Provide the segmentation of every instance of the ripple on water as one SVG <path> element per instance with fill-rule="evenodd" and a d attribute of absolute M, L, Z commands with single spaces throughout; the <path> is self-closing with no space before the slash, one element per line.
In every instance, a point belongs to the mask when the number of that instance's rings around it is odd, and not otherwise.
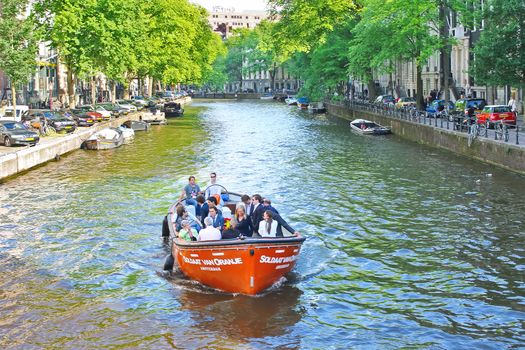
<path fill-rule="evenodd" d="M 137 135 L 134 143 L 109 152 L 77 151 L 0 185 L 0 327 L 2 348 L 208 348 L 352 348 L 491 349 L 518 348 L 525 343 L 525 306 L 523 274 L 525 262 L 523 209 L 525 205 L 523 177 L 393 137 L 381 138 L 363 137 L 350 132 L 347 121 L 309 115 L 276 103 L 225 101 L 190 105 L 185 116 Z M 293 274 L 272 289 L 254 298 L 215 292 L 177 274 L 167 278 L 161 271 L 167 249 L 160 244 L 161 222 L 169 205 L 176 199 L 190 174 L 204 187 L 211 171 L 217 171 L 220 182 L 232 191 L 266 195 L 295 228 L 307 236 Z"/>

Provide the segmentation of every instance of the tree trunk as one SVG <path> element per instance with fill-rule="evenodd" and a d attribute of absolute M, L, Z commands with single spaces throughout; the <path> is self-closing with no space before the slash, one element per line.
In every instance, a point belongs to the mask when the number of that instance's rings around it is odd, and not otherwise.
<path fill-rule="evenodd" d="M 67 67 L 68 70 L 67 75 L 67 88 L 68 94 L 69 106 L 70 108 L 74 108 L 76 107 L 75 94 L 75 89 L 73 75 L 72 70 L 70 66 Z"/>
<path fill-rule="evenodd" d="M 116 102 L 116 82 L 113 80 L 110 81 L 111 91 L 111 102 L 114 103 Z"/>
<path fill-rule="evenodd" d="M 15 119 L 16 121 L 16 89 L 15 84 L 12 80 L 11 83 L 11 96 L 13 111 L 13 116 Z"/>
<path fill-rule="evenodd" d="M 97 77 L 93 76 L 91 78 L 90 90 L 91 94 L 91 105 L 94 105 L 96 101 L 96 78 Z"/>
<path fill-rule="evenodd" d="M 451 49 L 449 43 L 449 29 L 447 19 L 447 9 L 442 1 L 439 8 L 439 16 L 440 24 L 439 31 L 440 37 L 443 41 L 443 45 L 440 49 L 440 74 L 441 72 L 440 81 L 441 88 L 444 93 L 443 97 L 446 101 L 450 101 L 450 88 L 449 84 L 450 74 L 450 57 Z"/>
<path fill-rule="evenodd" d="M 422 68 L 421 64 L 416 62 L 416 93 L 417 99 L 416 101 L 418 110 L 424 110 L 423 87 L 422 72 Z"/>

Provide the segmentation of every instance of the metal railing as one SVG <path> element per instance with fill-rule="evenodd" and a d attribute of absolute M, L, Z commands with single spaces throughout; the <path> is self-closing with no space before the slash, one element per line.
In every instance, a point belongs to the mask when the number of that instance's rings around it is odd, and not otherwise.
<path fill-rule="evenodd" d="M 449 113 L 445 111 L 432 114 L 418 110 L 414 107 L 396 107 L 391 104 L 381 104 L 371 103 L 367 101 L 354 99 L 342 101 L 338 103 L 330 102 L 333 104 L 344 106 L 355 111 L 359 111 L 376 114 L 386 117 L 430 126 L 441 129 L 469 133 L 471 123 L 465 123 L 465 116 L 460 113 Z M 495 129 L 485 128 L 484 132 L 476 135 L 479 138 L 483 138 L 492 139 L 499 142 L 513 143 L 520 146 L 520 138 L 524 137 L 519 125 L 511 126 L 503 123 L 495 123 Z M 499 126 L 503 131 L 498 129 Z"/>

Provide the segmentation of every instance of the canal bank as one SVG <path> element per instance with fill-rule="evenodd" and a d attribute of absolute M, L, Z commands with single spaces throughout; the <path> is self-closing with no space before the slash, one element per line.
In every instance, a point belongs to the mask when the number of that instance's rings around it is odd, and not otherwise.
<path fill-rule="evenodd" d="M 327 104 L 327 109 L 328 113 L 337 117 L 351 121 L 357 118 L 367 119 L 391 128 L 393 133 L 405 139 L 419 143 L 451 151 L 455 153 L 525 175 L 525 146 L 523 142 L 518 144 L 499 141 L 488 138 L 476 138 L 469 148 L 467 133 L 439 127 L 437 122 L 433 125 L 417 123 L 412 121 L 400 119 L 375 113 L 369 111 L 355 110 L 345 105 Z"/>
<path fill-rule="evenodd" d="M 9 148 L 0 154 L 0 181 L 35 167 L 46 163 L 52 160 L 58 159 L 63 155 L 79 149 L 84 141 L 96 132 L 108 127 L 118 127 L 128 120 L 140 120 L 144 111 L 140 111 L 105 122 L 98 123 L 88 128 L 77 128 L 74 133 L 52 137 L 47 137 L 41 138 L 40 142 L 34 147 L 15 147 Z M 177 100 L 178 103 L 185 104 L 191 102 L 191 97 L 187 97 Z"/>
<path fill-rule="evenodd" d="M 4 154 L 0 156 L 0 180 L 28 170 L 34 167 L 55 159 L 59 159 L 63 155 L 80 148 L 83 142 L 93 134 L 98 131 L 108 127 L 118 127 L 128 120 L 139 120 L 142 112 L 137 112 L 132 114 L 105 122 L 99 123 L 88 128 L 78 129 L 73 133 L 56 137 L 46 137 L 41 139 L 41 142 L 33 147 L 14 148 L 12 152 Z"/>

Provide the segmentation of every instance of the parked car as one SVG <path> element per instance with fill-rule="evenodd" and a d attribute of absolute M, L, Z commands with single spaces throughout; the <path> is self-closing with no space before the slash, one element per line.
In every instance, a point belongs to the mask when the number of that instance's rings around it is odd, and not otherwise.
<path fill-rule="evenodd" d="M 111 119 L 111 112 L 106 110 L 106 109 L 99 107 L 101 106 L 97 107 L 96 108 L 90 105 L 80 105 L 82 106 L 77 106 L 74 110 L 73 114 L 87 113 L 92 116 L 95 120 L 99 122 L 102 121 L 107 121 Z"/>
<path fill-rule="evenodd" d="M 13 113 L 13 106 L 7 106 L 5 109 L 5 114 L 0 116 L 2 119 L 6 119 L 14 121 L 21 122 L 23 117 L 27 116 L 29 112 L 29 107 L 26 105 L 17 105 L 16 108 L 16 113 Z"/>
<path fill-rule="evenodd" d="M 51 126 L 55 129 L 57 133 L 63 132 L 70 133 L 74 132 L 77 126 L 76 122 L 72 118 L 65 115 L 56 111 L 46 110 L 42 111 L 36 112 L 35 116 L 42 118 L 42 117 L 46 119 L 49 126 Z"/>
<path fill-rule="evenodd" d="M 481 98 L 463 98 L 465 99 L 460 99 L 456 101 L 455 106 L 455 111 L 467 116 L 469 115 L 469 109 L 471 109 L 471 113 L 475 114 L 481 112 L 483 109 L 487 104 L 485 99 Z"/>
<path fill-rule="evenodd" d="M 89 127 L 93 125 L 94 125 L 95 121 L 93 117 L 85 112 L 81 112 L 83 113 L 76 114 L 72 114 L 71 116 L 75 121 L 79 127 Z"/>
<path fill-rule="evenodd" d="M 39 141 L 39 135 L 35 132 L 27 129 L 22 123 L 9 120 L 0 120 L 0 141 L 4 146 L 9 147 L 16 145 L 28 145 L 32 146 L 36 145 Z"/>
<path fill-rule="evenodd" d="M 120 116 L 128 114 L 129 111 L 121 107 L 117 104 L 109 103 L 110 102 L 106 103 L 103 103 L 97 104 L 96 103 L 95 108 L 101 107 L 108 111 L 110 111 L 112 115 L 116 118 L 120 117 Z"/>
<path fill-rule="evenodd" d="M 374 102 L 374 103 L 386 105 L 395 103 L 395 100 L 393 96 L 391 95 L 381 95 L 379 96 L 378 96 Z"/>
<path fill-rule="evenodd" d="M 146 98 L 143 96 L 132 96 L 132 98 L 131 98 L 136 104 L 137 105 L 141 105 L 143 107 L 147 106 L 148 102 Z"/>
<path fill-rule="evenodd" d="M 124 100 L 121 99 L 116 101 L 117 104 L 124 109 L 128 110 L 128 112 L 135 112 L 137 111 L 137 107 L 129 103 L 128 101 Z"/>
<path fill-rule="evenodd" d="M 416 106 L 416 101 L 414 97 L 402 97 L 398 99 L 399 100 L 395 103 L 395 107 L 400 108 L 412 106 Z"/>
<path fill-rule="evenodd" d="M 486 124 L 489 128 L 493 127 L 495 122 L 502 120 L 504 124 L 516 126 L 517 118 L 516 112 L 511 111 L 510 107 L 506 105 L 486 105 L 481 112 L 476 115 L 476 119 L 477 123 L 482 124 Z"/>
<path fill-rule="evenodd" d="M 428 117 L 436 117 L 437 114 L 442 111 L 446 108 L 448 108 L 448 112 L 452 112 L 454 110 L 455 106 L 453 102 L 452 101 L 438 100 L 434 100 L 431 104 L 426 107 L 426 113 Z"/>

